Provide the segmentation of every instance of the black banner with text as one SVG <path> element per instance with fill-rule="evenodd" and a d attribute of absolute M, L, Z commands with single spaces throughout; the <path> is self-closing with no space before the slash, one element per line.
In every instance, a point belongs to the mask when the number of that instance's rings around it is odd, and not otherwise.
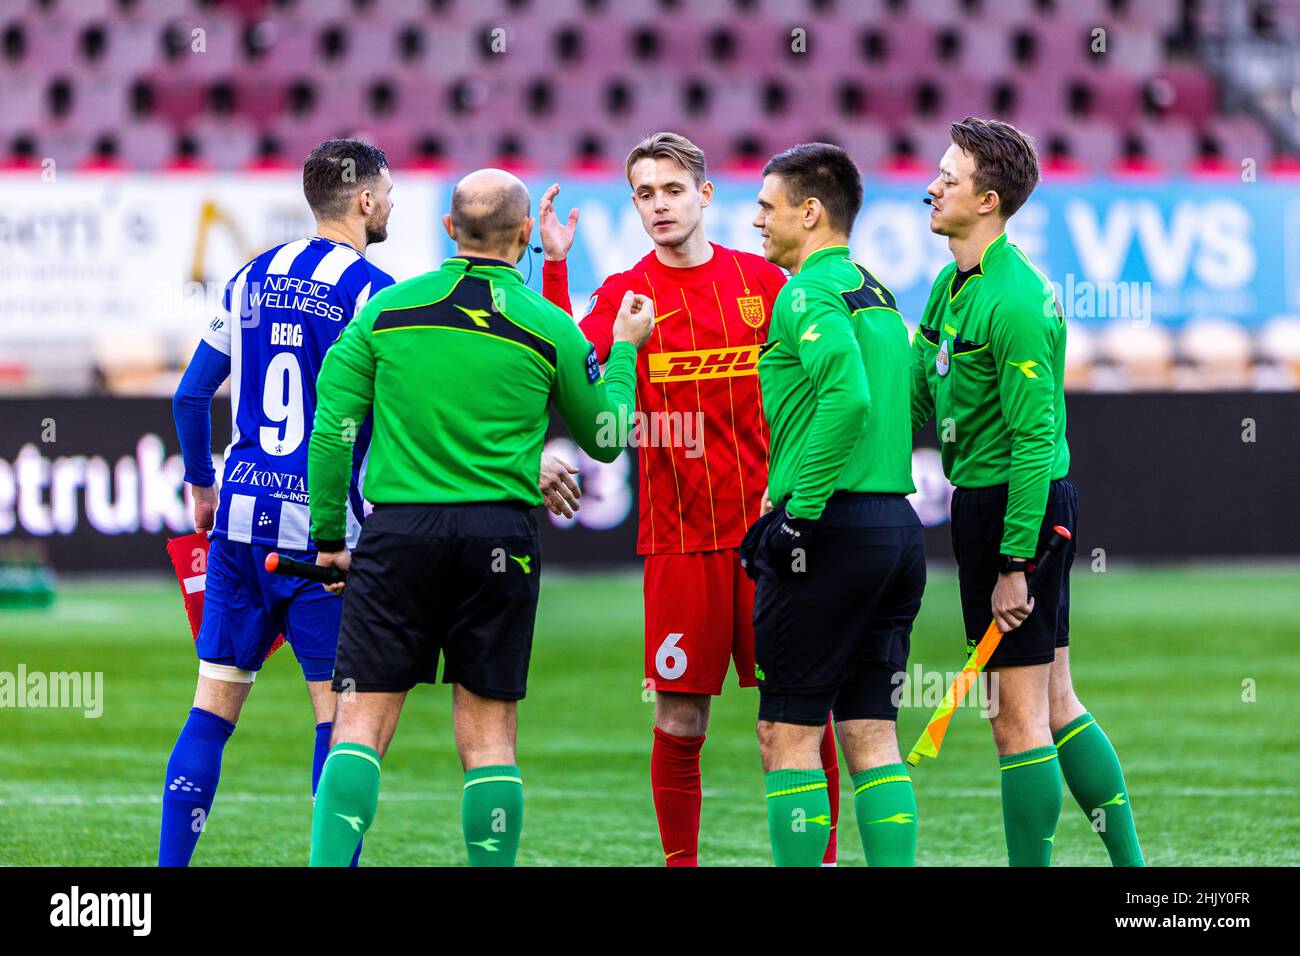
<path fill-rule="evenodd" d="M 1300 393 L 1170 393 L 1079 394 L 1068 397 L 1071 473 L 1080 493 L 1079 561 L 1093 560 L 1104 551 L 1106 561 L 1300 555 L 1300 509 L 1294 504 L 1300 472 Z M 0 539 L 37 541 L 57 571 L 168 570 L 165 539 L 192 531 L 192 509 L 183 485 L 183 467 L 168 400 L 116 398 L 0 399 Z M 555 422 L 546 448 L 580 466 L 584 506 L 572 521 L 539 512 L 545 559 L 550 564 L 609 566 L 635 562 L 637 468 L 631 455 L 605 465 L 583 456 Z M 913 463 L 918 492 L 913 501 L 927 528 L 927 547 L 933 560 L 951 562 L 947 523 L 949 487 L 942 473 L 934 430 L 919 433 Z M 221 400 L 213 405 L 215 457 L 230 436 L 228 406 Z"/>

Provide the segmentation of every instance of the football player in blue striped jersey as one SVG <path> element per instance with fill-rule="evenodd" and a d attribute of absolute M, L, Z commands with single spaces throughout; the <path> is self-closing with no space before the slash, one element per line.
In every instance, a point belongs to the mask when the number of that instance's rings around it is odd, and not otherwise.
<path fill-rule="evenodd" d="M 220 313 L 209 323 L 174 397 L 174 417 L 195 505 L 196 529 L 210 533 L 202 625 L 196 643 L 200 671 L 193 706 L 172 752 L 165 777 L 158 865 L 187 866 L 210 812 L 220 773 L 222 753 L 262 663 L 276 637 L 283 632 L 298 660 L 310 691 L 316 722 L 312 795 L 330 739 L 334 704 L 331 682 L 342 599 L 307 580 L 268 575 L 263 561 L 270 550 L 314 563 L 306 478 L 308 444 L 316 403 L 316 377 L 326 352 L 371 296 L 395 281 L 364 257 L 369 246 L 386 239 L 392 186 L 385 155 L 380 149 L 356 140 L 330 140 L 317 147 L 304 163 L 304 193 L 316 220 L 317 234 L 269 249 L 245 264 L 225 287 Z M 232 430 L 219 492 L 211 457 L 210 401 L 225 378 L 230 377 Z M 363 516 L 360 483 L 365 471 L 370 422 L 353 422 L 354 464 L 347 526 L 349 548 L 355 544 Z"/>

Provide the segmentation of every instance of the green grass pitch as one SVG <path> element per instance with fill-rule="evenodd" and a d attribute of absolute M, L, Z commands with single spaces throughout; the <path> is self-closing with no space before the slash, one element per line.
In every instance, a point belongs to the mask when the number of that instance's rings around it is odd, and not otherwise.
<path fill-rule="evenodd" d="M 1295 865 L 1300 862 L 1300 743 L 1294 730 L 1299 676 L 1296 568 L 1112 569 L 1074 574 L 1073 669 L 1079 695 L 1112 738 L 1124 764 L 1147 860 L 1152 865 Z M 160 580 L 65 583 L 50 611 L 0 611 L 0 671 L 103 671 L 105 707 L 99 720 L 71 710 L 0 709 L 0 865 L 152 865 L 156 856 L 161 787 L 168 753 L 191 702 L 196 670 L 177 587 Z M 648 783 L 651 710 L 641 688 L 641 591 L 636 573 L 545 576 L 528 697 L 521 705 L 519 751 L 526 787 L 526 823 L 519 861 L 525 865 L 658 865 L 661 857 Z M 312 716 L 296 663 L 286 647 L 265 667 L 226 752 L 220 788 L 195 865 L 303 865 L 309 854 Z M 465 865 L 458 820 L 462 778 L 451 740 L 449 688 L 416 688 L 385 762 L 379 815 L 366 841 L 362 865 Z M 960 711 L 939 760 L 916 768 L 921 865 L 1004 865 L 996 759 L 989 734 L 975 710 Z M 753 730 L 757 696 L 734 687 L 734 677 L 715 707 L 704 755 L 701 861 L 705 866 L 770 865 L 762 782 Z M 963 658 L 953 574 L 933 571 L 913 640 L 912 666 L 955 671 Z M 1057 865 L 1105 865 L 1104 849 L 1068 793 L 1054 850 Z M 864 864 L 850 799 L 842 798 L 841 864 Z M 905 708 L 899 723 L 905 751 L 928 718 L 928 707 Z"/>

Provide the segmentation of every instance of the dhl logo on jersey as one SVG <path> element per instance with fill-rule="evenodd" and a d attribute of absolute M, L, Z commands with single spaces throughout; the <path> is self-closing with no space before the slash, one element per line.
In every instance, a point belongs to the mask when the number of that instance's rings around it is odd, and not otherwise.
<path fill-rule="evenodd" d="M 724 378 L 757 374 L 758 344 L 738 347 L 675 352 L 649 353 L 648 358 L 649 376 L 654 383 L 686 380 Z"/>

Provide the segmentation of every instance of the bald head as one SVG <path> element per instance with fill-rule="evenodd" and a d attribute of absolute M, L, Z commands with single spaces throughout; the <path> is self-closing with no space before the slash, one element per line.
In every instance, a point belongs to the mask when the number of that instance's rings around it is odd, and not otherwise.
<path fill-rule="evenodd" d="M 489 168 L 475 171 L 465 176 L 455 187 L 452 196 L 448 230 L 462 251 L 483 253 L 517 261 L 529 234 L 524 230 L 525 222 L 531 232 L 530 199 L 526 186 L 519 178 L 504 170 Z"/>

